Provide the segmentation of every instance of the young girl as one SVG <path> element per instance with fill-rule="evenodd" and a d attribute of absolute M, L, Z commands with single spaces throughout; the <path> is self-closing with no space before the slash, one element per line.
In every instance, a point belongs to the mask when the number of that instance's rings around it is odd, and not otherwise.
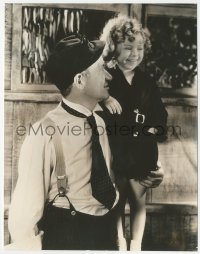
<path fill-rule="evenodd" d="M 118 63 L 115 68 L 109 69 L 113 77 L 110 86 L 110 97 L 105 101 L 103 106 L 107 108 L 112 115 L 116 113 L 114 122 L 107 120 L 108 125 L 118 127 L 114 134 L 111 130 L 110 143 L 113 155 L 113 166 L 120 195 L 120 215 L 118 223 L 119 250 L 127 250 L 126 241 L 122 226 L 122 220 L 127 197 L 130 205 L 130 215 L 131 237 L 130 250 L 141 250 L 141 246 L 146 217 L 145 201 L 146 197 L 146 188 L 143 180 L 152 174 L 149 172 L 157 169 L 158 152 L 157 141 L 163 141 L 166 135 L 165 131 L 166 127 L 167 113 L 163 104 L 157 87 L 155 81 L 140 69 L 140 65 L 144 58 L 144 55 L 150 47 L 150 42 L 141 25 L 136 19 L 132 19 L 124 16 L 119 16 L 108 21 L 104 28 L 100 39 L 106 42 L 109 47 L 114 49 L 113 60 Z"/>

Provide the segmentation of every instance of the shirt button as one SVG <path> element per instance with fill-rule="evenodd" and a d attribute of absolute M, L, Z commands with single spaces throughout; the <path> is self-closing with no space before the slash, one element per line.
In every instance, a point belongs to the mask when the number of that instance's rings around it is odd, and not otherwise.
<path fill-rule="evenodd" d="M 75 211 L 71 211 L 71 215 L 73 216 L 77 213 Z"/>

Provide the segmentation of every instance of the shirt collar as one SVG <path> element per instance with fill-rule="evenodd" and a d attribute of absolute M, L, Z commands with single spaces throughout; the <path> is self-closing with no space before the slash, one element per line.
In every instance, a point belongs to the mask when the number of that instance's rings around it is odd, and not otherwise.
<path fill-rule="evenodd" d="M 99 103 L 97 103 L 93 111 L 93 112 L 98 111 L 103 111 L 103 108 L 101 107 Z"/>
<path fill-rule="evenodd" d="M 72 102 L 63 97 L 62 99 L 65 104 L 77 111 L 87 116 L 89 116 L 93 113 L 90 110 L 83 106 L 83 105 Z M 93 112 L 98 111 L 103 111 L 102 107 L 98 104 L 100 103 L 97 103 L 93 111 Z"/>
<path fill-rule="evenodd" d="M 62 99 L 65 104 L 75 110 L 87 116 L 90 116 L 92 113 L 90 110 L 85 107 L 81 105 L 70 101 L 63 97 Z"/>

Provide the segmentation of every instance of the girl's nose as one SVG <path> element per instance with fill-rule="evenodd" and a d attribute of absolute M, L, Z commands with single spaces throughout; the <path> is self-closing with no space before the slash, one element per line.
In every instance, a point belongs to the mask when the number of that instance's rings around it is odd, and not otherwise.
<path fill-rule="evenodd" d="M 137 49 L 132 49 L 131 54 L 131 56 L 138 56 L 138 52 Z"/>

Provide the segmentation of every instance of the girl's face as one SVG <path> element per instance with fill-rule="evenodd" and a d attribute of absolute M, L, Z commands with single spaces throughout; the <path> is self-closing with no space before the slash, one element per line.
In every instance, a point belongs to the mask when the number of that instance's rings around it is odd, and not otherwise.
<path fill-rule="evenodd" d="M 133 42 L 130 42 L 126 36 L 126 38 L 124 42 L 118 44 L 117 47 L 117 51 L 119 55 L 117 59 L 118 60 L 118 64 L 121 69 L 125 71 L 132 70 L 136 68 L 142 61 L 144 56 L 144 40 L 141 34 L 136 34 Z"/>

